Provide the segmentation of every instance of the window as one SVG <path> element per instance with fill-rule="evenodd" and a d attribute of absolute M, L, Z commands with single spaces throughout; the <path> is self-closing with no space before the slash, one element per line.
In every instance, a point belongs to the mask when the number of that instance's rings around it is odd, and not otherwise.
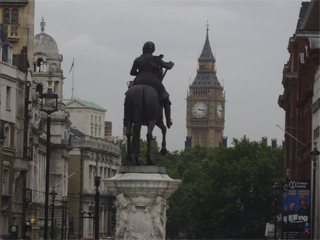
<path fill-rule="evenodd" d="M 8 209 L 5 209 L 5 211 L 2 211 L 0 215 L 0 226 L 2 231 L 3 229 L 3 233 L 7 232 L 8 230 L 6 229 L 9 229 L 8 223 L 9 223 L 8 213 Z"/>
<path fill-rule="evenodd" d="M 3 168 L 2 179 L 2 195 L 9 195 L 9 167 L 5 167 Z"/>
<path fill-rule="evenodd" d="M 3 15 L 3 23 L 6 24 L 10 23 L 10 11 L 7 7 L 5 10 L 4 8 Z"/>
<path fill-rule="evenodd" d="M 319 136 L 320 130 L 319 125 L 314 131 L 314 140 L 316 140 Z"/>
<path fill-rule="evenodd" d="M 18 24 L 18 10 L 17 9 L 13 9 L 12 11 L 11 22 L 13 24 Z"/>
<path fill-rule="evenodd" d="M 89 166 L 89 189 L 93 187 L 93 167 L 91 166 Z"/>
<path fill-rule="evenodd" d="M 36 92 L 37 92 L 40 94 L 38 95 L 42 95 L 43 89 L 42 85 L 40 84 L 39 83 L 36 87 Z"/>
<path fill-rule="evenodd" d="M 8 86 L 7 85 L 6 92 L 6 106 L 7 110 L 10 110 L 10 106 L 11 94 L 11 88 Z"/>
<path fill-rule="evenodd" d="M 8 46 L 7 53 L 7 63 L 11 65 L 12 65 L 13 53 L 13 48 L 10 46 Z"/>
<path fill-rule="evenodd" d="M 60 82 L 56 81 L 54 83 L 54 93 L 58 94 L 59 96 L 59 83 Z"/>
<path fill-rule="evenodd" d="M 43 70 L 43 59 L 41 58 L 40 57 L 37 61 L 38 72 L 42 72 Z"/>
<path fill-rule="evenodd" d="M 7 124 L 6 123 L 4 130 L 4 146 L 6 147 L 10 147 L 11 137 L 11 130 L 9 125 Z"/>

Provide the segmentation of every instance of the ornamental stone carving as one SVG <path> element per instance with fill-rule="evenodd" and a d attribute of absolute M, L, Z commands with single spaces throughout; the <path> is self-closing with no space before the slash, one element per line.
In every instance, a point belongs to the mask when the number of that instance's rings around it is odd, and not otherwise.
<path fill-rule="evenodd" d="M 121 167 L 120 172 L 110 179 L 105 180 L 106 186 L 107 188 L 116 198 L 115 206 L 117 207 L 116 226 L 116 240 L 165 240 L 166 212 L 168 205 L 167 200 L 177 189 L 181 181 L 172 179 L 166 174 L 164 168 L 153 166 L 142 166 L 140 167 Z"/>

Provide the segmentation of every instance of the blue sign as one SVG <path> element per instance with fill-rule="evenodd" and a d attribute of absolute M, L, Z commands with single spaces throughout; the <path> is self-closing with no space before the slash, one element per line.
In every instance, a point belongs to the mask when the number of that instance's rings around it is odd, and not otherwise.
<path fill-rule="evenodd" d="M 310 202 L 310 185 L 309 181 L 290 181 L 286 184 L 284 184 L 282 198 L 282 214 L 283 220 L 282 229 L 283 239 L 310 239 L 310 219 L 311 215 Z"/>

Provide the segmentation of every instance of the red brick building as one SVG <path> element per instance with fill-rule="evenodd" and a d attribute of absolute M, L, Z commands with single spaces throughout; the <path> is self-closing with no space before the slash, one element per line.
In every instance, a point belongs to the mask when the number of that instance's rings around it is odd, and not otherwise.
<path fill-rule="evenodd" d="M 312 106 L 313 88 L 315 76 L 315 72 L 319 65 L 319 1 L 313 1 L 309 2 L 302 2 L 302 4 L 297 25 L 296 31 L 293 36 L 289 39 L 288 50 L 290 54 L 289 60 L 284 66 L 282 83 L 284 87 L 284 93 L 279 96 L 278 102 L 279 106 L 285 110 L 285 181 L 292 179 L 299 180 L 311 180 L 311 158 L 309 153 L 312 149 L 313 142 L 312 135 Z"/>

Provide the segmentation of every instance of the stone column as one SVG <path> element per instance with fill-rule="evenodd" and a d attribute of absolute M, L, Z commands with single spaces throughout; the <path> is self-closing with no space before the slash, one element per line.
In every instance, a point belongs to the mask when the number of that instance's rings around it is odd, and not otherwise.
<path fill-rule="evenodd" d="M 115 203 L 117 209 L 116 222 L 116 240 L 127 240 L 131 239 L 148 240 L 164 240 L 166 233 L 166 211 L 168 208 L 167 200 L 177 189 L 182 180 L 176 180 L 172 179 L 167 175 L 164 167 L 152 166 L 122 166 L 117 174 L 112 178 L 105 180 L 105 185 L 108 191 L 112 193 L 117 199 Z"/>

